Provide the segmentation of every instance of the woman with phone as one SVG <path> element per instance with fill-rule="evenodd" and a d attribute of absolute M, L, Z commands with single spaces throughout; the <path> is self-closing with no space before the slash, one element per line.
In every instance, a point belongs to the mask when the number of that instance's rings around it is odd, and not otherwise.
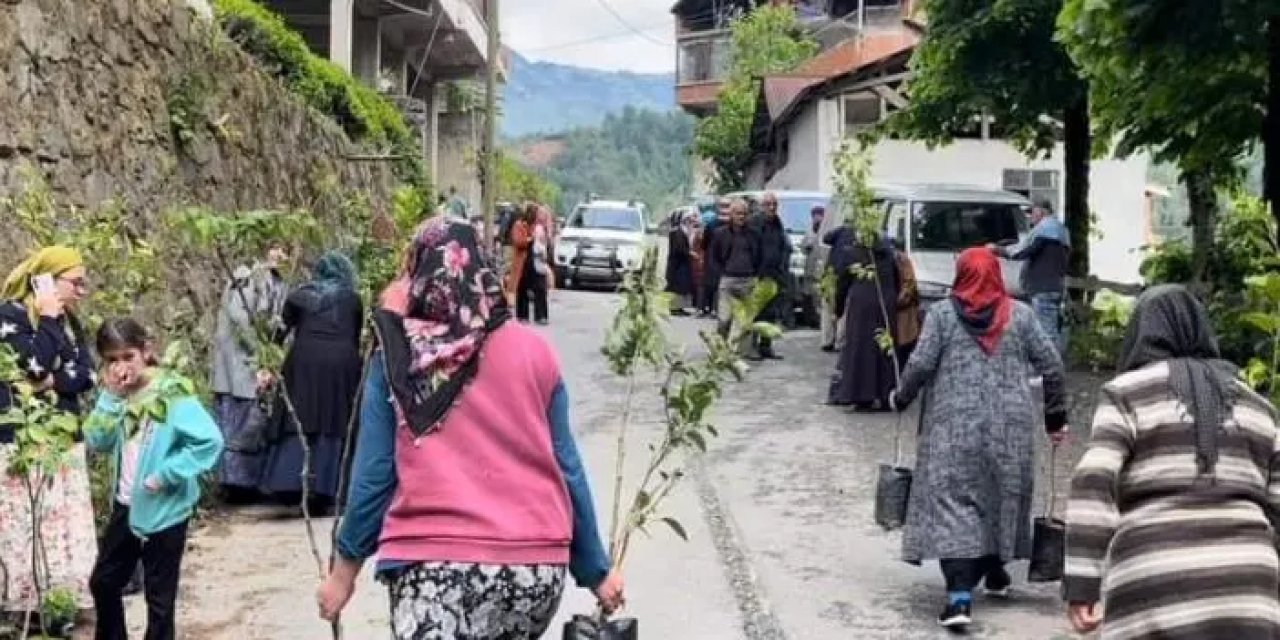
<path fill-rule="evenodd" d="M 37 251 L 10 272 L 0 288 L 0 342 L 13 351 L 29 382 L 61 411 L 80 414 L 80 397 L 95 386 L 94 364 L 81 327 L 73 312 L 87 292 L 86 271 L 80 254 L 72 248 L 53 246 Z M 77 443 L 67 463 L 42 496 L 41 530 L 51 586 L 72 589 L 84 609 L 91 605 L 88 582 L 97 546 L 84 447 L 77 433 Z M 30 507 L 24 479 L 0 473 L 0 554 L 8 568 L 8 583 L 0 591 L 11 598 L 1 606 L 14 612 L 35 608 L 36 600 L 30 561 L 32 536 Z M 0 470 L 7 469 L 15 448 L 16 431 L 13 425 L 0 424 Z M 15 401 L 10 380 L 0 385 L 0 414 L 11 407 Z"/>

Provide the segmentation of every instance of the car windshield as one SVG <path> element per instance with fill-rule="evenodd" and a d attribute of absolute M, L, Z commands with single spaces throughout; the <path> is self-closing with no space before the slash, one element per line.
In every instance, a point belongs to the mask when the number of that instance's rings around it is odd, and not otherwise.
<path fill-rule="evenodd" d="M 578 208 L 569 221 L 567 226 L 571 228 L 596 229 L 639 232 L 644 230 L 642 217 L 638 210 L 627 208 L 598 207 L 597 206 Z"/>
<path fill-rule="evenodd" d="M 1008 244 L 1018 242 L 1021 232 L 1025 232 L 1028 222 L 1022 206 L 1009 204 L 959 202 L 917 202 L 912 213 L 913 249 L 958 251 L 988 244 Z"/>

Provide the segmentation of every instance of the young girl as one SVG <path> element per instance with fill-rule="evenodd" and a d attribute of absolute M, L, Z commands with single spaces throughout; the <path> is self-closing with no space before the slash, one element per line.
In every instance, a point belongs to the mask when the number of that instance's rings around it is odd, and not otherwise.
<path fill-rule="evenodd" d="M 199 476 L 215 467 L 223 446 L 222 435 L 206 409 L 187 390 L 181 377 L 157 368 L 153 344 L 145 328 L 128 318 L 104 322 L 97 335 L 97 350 L 104 363 L 103 390 L 85 428 L 90 447 L 113 455 L 114 507 L 90 581 L 97 614 L 96 640 L 125 640 L 127 635 L 121 594 L 140 558 L 143 564 L 148 617 L 146 640 L 170 640 L 175 638 L 175 603 L 188 523 L 200 495 Z M 158 405 L 163 418 L 150 417 L 140 408 Z"/>

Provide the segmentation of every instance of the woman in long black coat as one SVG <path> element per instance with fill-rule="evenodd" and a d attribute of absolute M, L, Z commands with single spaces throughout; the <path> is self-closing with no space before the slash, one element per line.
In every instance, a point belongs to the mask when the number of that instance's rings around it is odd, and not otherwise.
<path fill-rule="evenodd" d="M 693 266 L 692 241 L 696 234 L 698 215 L 690 210 L 681 214 L 677 224 L 673 224 L 669 236 L 669 245 L 666 266 L 666 291 L 673 294 L 672 311 L 673 315 L 688 315 L 688 309 L 692 307 L 695 284 Z"/>
<path fill-rule="evenodd" d="M 338 494 L 342 452 L 361 377 L 362 365 L 359 348 L 363 319 L 362 303 L 356 290 L 355 269 L 349 259 L 337 252 L 328 252 L 316 264 L 313 280 L 294 291 L 285 302 L 282 321 L 294 337 L 283 368 L 284 387 L 295 410 L 311 452 L 309 493 L 317 510 L 327 508 Z M 303 451 L 296 424 L 287 417 L 285 408 L 277 403 L 277 415 L 260 487 L 265 494 L 273 494 L 278 501 L 296 504 L 302 490 L 301 477 Z"/>
<path fill-rule="evenodd" d="M 873 248 L 858 243 L 850 247 L 851 262 L 855 270 L 870 268 L 874 262 L 877 278 L 854 275 L 847 280 L 848 290 L 844 309 L 845 339 L 829 391 L 828 403 L 841 406 L 852 405 L 860 410 L 886 409 L 889 392 L 897 385 L 893 357 L 881 345 L 876 337 L 882 330 L 895 337 L 899 277 L 893 246 L 884 242 L 877 242 Z M 888 316 L 886 323 L 885 308 Z"/>

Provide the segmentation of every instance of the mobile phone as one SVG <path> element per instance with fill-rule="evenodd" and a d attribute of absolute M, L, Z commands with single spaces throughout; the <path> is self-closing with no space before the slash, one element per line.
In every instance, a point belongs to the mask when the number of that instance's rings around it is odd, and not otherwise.
<path fill-rule="evenodd" d="M 31 285 L 34 292 L 39 295 L 49 293 L 54 293 L 56 289 L 53 276 L 49 274 L 41 274 L 31 278 Z"/>

